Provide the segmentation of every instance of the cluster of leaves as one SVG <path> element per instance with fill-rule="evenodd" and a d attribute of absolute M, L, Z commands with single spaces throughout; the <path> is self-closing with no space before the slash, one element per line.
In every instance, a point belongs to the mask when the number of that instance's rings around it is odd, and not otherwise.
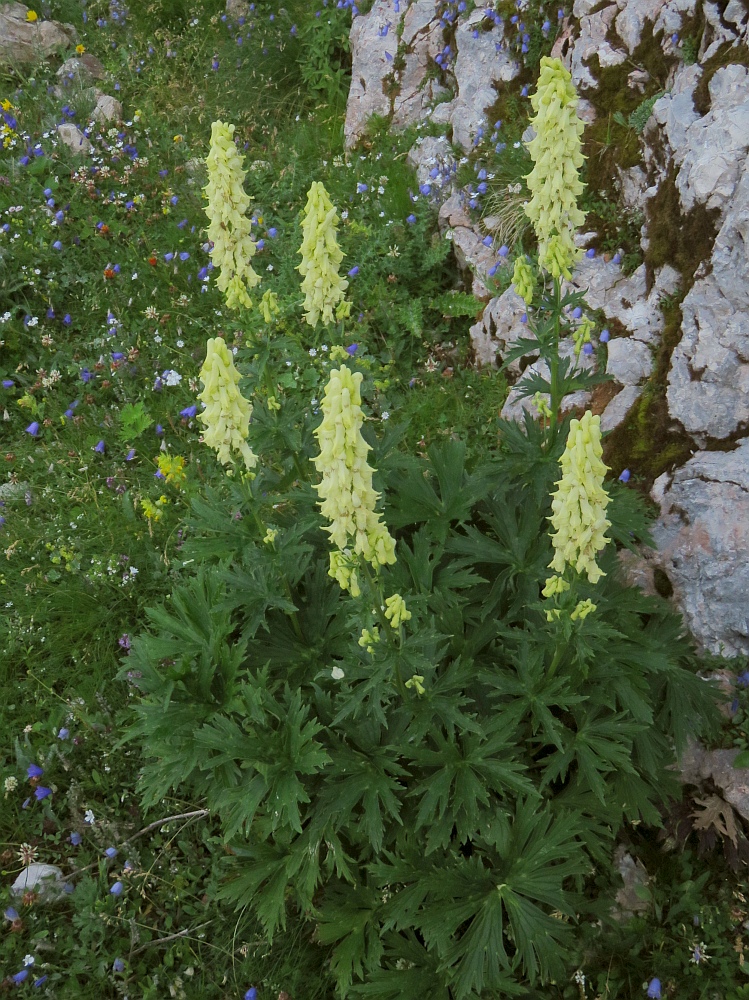
<path fill-rule="evenodd" d="M 132 736 L 150 750 L 141 785 L 147 805 L 178 788 L 202 800 L 220 819 L 237 863 L 219 896 L 254 906 L 270 942 L 291 906 L 313 925 L 314 940 L 331 946 L 330 969 L 340 996 L 478 998 L 490 989 L 521 996 L 525 986 L 564 976 L 576 920 L 601 908 L 585 894 L 592 872 L 609 864 L 614 837 L 624 821 L 660 824 L 659 804 L 679 787 L 669 768 L 689 734 L 715 730 L 718 717 L 712 691 L 694 672 L 693 654 L 679 621 L 663 604 L 617 582 L 614 545 L 602 557 L 606 578 L 595 590 L 580 584 L 580 596 L 594 596 L 598 611 L 582 622 L 547 622 L 539 596 L 551 553 L 545 522 L 565 428 L 554 451 L 543 452 L 539 427 L 529 418 L 525 428 L 504 424 L 499 454 L 471 464 L 456 440 L 433 446 L 422 460 L 400 452 L 401 429 L 393 427 L 375 447 L 388 524 L 397 534 L 398 563 L 356 600 L 342 593 L 327 574 L 327 548 L 313 489 L 286 452 L 252 445 L 265 459 L 255 478 L 211 488 L 194 506 L 186 548 L 201 567 L 165 604 L 148 612 L 153 629 L 134 640 L 126 669 L 142 692 Z M 644 512 L 635 495 L 611 483 L 611 537 L 625 547 L 649 538 Z M 396 633 L 382 617 L 383 596 L 398 591 L 414 617 Z M 357 638 L 376 624 L 382 634 L 369 653 Z M 310 433 L 304 433 L 298 455 L 313 455 Z"/>

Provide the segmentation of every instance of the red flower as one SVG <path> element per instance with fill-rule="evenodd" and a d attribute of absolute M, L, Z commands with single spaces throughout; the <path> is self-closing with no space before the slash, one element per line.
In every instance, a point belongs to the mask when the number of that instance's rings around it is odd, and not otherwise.
<path fill-rule="evenodd" d="M 115 277 L 115 271 L 110 268 L 106 268 L 103 273 L 105 279 L 111 279 Z"/>
<path fill-rule="evenodd" d="M 156 266 L 158 261 L 156 257 L 153 255 L 148 258 L 148 263 L 152 266 Z"/>

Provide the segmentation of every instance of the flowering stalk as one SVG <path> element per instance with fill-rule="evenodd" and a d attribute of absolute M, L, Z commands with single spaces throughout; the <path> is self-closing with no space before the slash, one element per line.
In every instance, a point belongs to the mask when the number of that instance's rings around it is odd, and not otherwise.
<path fill-rule="evenodd" d="M 573 357 L 578 358 L 585 344 L 589 343 L 592 324 L 586 317 L 575 332 L 561 319 L 564 307 L 582 301 L 582 293 L 574 292 L 561 296 L 561 279 L 571 280 L 573 267 L 585 252 L 574 243 L 576 227 L 584 223 L 585 215 L 577 206 L 577 199 L 584 189 L 577 174 L 585 159 L 581 151 L 581 137 L 584 126 L 576 111 L 578 100 L 570 75 L 558 58 L 542 57 L 537 89 L 530 99 L 536 115 L 531 121 L 536 134 L 527 146 L 535 166 L 526 178 L 532 198 L 524 205 L 524 211 L 533 224 L 538 242 L 538 265 L 552 277 L 552 290 L 543 295 L 541 305 L 551 313 L 547 321 L 527 324 L 535 337 L 534 345 L 548 365 L 548 409 L 550 418 L 547 445 L 550 449 L 555 442 L 562 399 L 568 392 L 602 381 L 604 377 L 575 369 L 575 362 L 559 356 L 559 343 L 561 334 L 572 332 L 576 339 Z M 522 255 L 515 262 L 513 283 L 517 292 L 530 307 L 535 289 L 533 270 Z M 529 341 L 525 340 L 504 361 L 505 366 L 529 350 Z M 521 395 L 538 396 L 536 376 L 533 386 L 520 384 Z M 577 309 L 574 315 L 579 318 L 581 310 Z"/>
<path fill-rule="evenodd" d="M 595 584 L 604 574 L 596 563 L 596 554 L 610 541 L 604 534 L 610 525 L 604 514 L 610 498 L 602 486 L 607 468 L 601 459 L 600 416 L 594 416 L 589 409 L 580 420 L 572 419 L 565 450 L 560 461 L 562 477 L 556 484 L 558 488 L 553 495 L 551 521 L 555 531 L 551 538 L 556 552 L 549 566 L 558 574 L 563 574 L 567 566 L 573 567 L 578 574 L 586 573 L 589 583 Z M 567 585 L 560 585 L 562 577 L 552 577 L 546 582 L 545 595 L 567 589 Z"/>
<path fill-rule="evenodd" d="M 203 437 L 205 443 L 217 450 L 217 457 L 222 464 L 233 463 L 232 451 L 238 452 L 243 458 L 247 468 L 251 470 L 257 463 L 257 458 L 251 450 L 246 440 L 252 408 L 251 404 L 241 395 L 238 386 L 241 376 L 234 366 L 233 357 L 222 338 L 208 339 L 206 358 L 199 376 L 205 387 L 198 397 L 205 405 L 205 410 L 196 416 L 205 426 Z"/>
<path fill-rule="evenodd" d="M 247 288 L 256 286 L 261 280 L 249 263 L 257 250 L 251 236 L 251 224 L 246 215 L 251 200 L 242 187 L 246 174 L 243 165 L 243 158 L 236 149 L 233 138 L 235 126 L 216 121 L 212 125 L 210 152 L 207 158 L 208 182 L 204 189 L 208 202 L 206 209 L 209 221 L 208 238 L 214 245 L 210 255 L 213 263 L 221 271 L 216 285 L 226 296 L 227 306 L 232 309 L 251 308 L 252 304 Z"/>
<path fill-rule="evenodd" d="M 379 496 L 372 488 L 373 469 L 367 463 L 367 454 L 370 448 L 361 434 L 363 420 L 360 387 L 363 376 L 360 372 L 353 373 L 343 364 L 339 370 L 332 370 L 322 403 L 323 421 L 315 431 L 321 454 L 313 460 L 318 471 L 322 473 L 322 482 L 315 487 L 321 498 L 320 506 L 323 514 L 331 523 L 326 530 L 337 549 L 331 553 L 329 575 L 337 579 L 342 588 L 357 597 L 360 593 L 357 571 L 359 555 L 375 568 L 395 562 L 394 541 L 374 508 Z"/>
<path fill-rule="evenodd" d="M 338 268 L 344 256 L 338 245 L 336 229 L 338 222 L 336 211 L 322 183 L 313 182 L 309 191 L 302 224 L 303 240 L 299 252 L 302 256 L 302 261 L 296 268 L 303 277 L 302 289 L 305 294 L 305 321 L 314 328 L 321 319 L 325 325 L 333 321 L 333 308 L 337 309 L 334 317 L 339 320 L 350 315 L 351 303 L 344 300 L 344 294 L 349 282 L 338 274 Z"/>

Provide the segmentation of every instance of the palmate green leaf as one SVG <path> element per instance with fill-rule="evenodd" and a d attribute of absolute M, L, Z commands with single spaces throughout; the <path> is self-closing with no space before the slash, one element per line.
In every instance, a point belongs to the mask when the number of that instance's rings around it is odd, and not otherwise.
<path fill-rule="evenodd" d="M 562 674 L 549 678 L 545 650 L 538 646 L 533 647 L 527 640 L 514 645 L 506 644 L 501 648 L 501 659 L 495 666 L 480 670 L 479 679 L 488 687 L 490 700 L 497 703 L 497 710 L 505 717 L 508 727 L 511 720 L 528 719 L 533 737 L 540 733 L 547 742 L 562 750 L 571 736 L 570 731 L 551 709 L 567 712 L 589 700 L 586 695 L 573 693 L 569 679 Z"/>
<path fill-rule="evenodd" d="M 421 460 L 405 455 L 391 466 L 386 521 L 395 528 L 429 521 L 436 538 L 444 542 L 452 521 L 466 521 L 474 504 L 490 489 L 492 470 L 489 462 L 469 474 L 465 468 L 466 442 L 449 440 L 428 449 L 429 462 L 426 466 Z"/>
<path fill-rule="evenodd" d="M 654 516 L 645 499 L 640 493 L 620 483 L 615 479 L 610 479 L 605 484 L 605 489 L 611 499 L 605 514 L 612 524 L 606 534 L 616 543 L 634 552 L 638 551 L 637 544 L 644 544 L 652 548 L 655 543 L 650 529 Z"/>
<path fill-rule="evenodd" d="M 410 777 L 408 771 L 397 763 L 398 751 L 393 747 L 370 744 L 362 751 L 335 741 L 331 734 L 331 752 L 334 766 L 315 804 L 315 815 L 337 830 L 346 824 L 350 836 L 358 834 L 373 852 L 378 853 L 382 848 L 386 820 L 402 823 L 400 796 L 404 790 L 395 777 Z"/>
<path fill-rule="evenodd" d="M 571 763 L 576 762 L 580 777 L 604 804 L 607 798 L 607 785 L 603 778 L 614 772 L 636 773 L 631 758 L 633 737 L 647 728 L 644 724 L 633 722 L 625 712 L 599 719 L 597 709 L 591 708 L 587 714 L 578 713 L 576 718 L 577 730 L 565 739 L 565 746 L 544 759 L 544 771 L 541 783 L 541 789 L 559 779 L 565 779 Z"/>
<path fill-rule="evenodd" d="M 430 775 L 407 793 L 407 798 L 419 797 L 418 811 L 413 823 L 415 829 L 427 828 L 426 856 L 439 847 L 446 848 L 450 843 L 453 824 L 457 829 L 458 840 L 463 841 L 475 834 L 483 809 L 490 804 L 490 791 L 504 796 L 509 792 L 526 795 L 535 795 L 533 786 L 523 773 L 527 767 L 516 759 L 516 749 L 511 740 L 511 732 L 467 733 L 452 741 L 436 730 L 430 739 L 437 749 L 415 747 L 410 750 L 412 761 Z"/>
<path fill-rule="evenodd" d="M 383 936 L 384 949 L 383 964 L 387 966 L 370 972 L 366 982 L 353 985 L 349 991 L 350 997 L 360 997 L 369 1000 L 450 1000 L 450 992 L 444 976 L 438 972 L 438 959 L 434 954 L 430 954 L 418 940 L 411 930 L 399 934 L 389 932 Z"/>
<path fill-rule="evenodd" d="M 419 746 L 428 734 L 443 728 L 451 742 L 456 738 L 456 733 L 482 733 L 481 725 L 476 721 L 476 712 L 468 714 L 462 710 L 464 706 L 475 705 L 474 699 L 465 693 L 466 689 L 475 679 L 475 666 L 470 658 L 458 656 L 442 669 L 429 686 L 425 695 L 403 703 L 395 713 L 391 727 L 397 730 L 408 728 L 404 738 L 407 743 Z"/>
<path fill-rule="evenodd" d="M 316 938 L 322 944 L 331 944 L 337 942 L 330 959 L 331 970 L 336 979 L 338 992 L 344 997 L 355 975 L 360 979 L 379 966 L 384 948 L 380 935 L 379 911 L 382 906 L 381 898 L 375 890 L 364 885 L 354 887 L 343 884 L 330 883 L 326 888 L 319 910 L 319 917 L 316 927 Z"/>
<path fill-rule="evenodd" d="M 216 890 L 216 899 L 233 901 L 239 908 L 251 905 L 262 926 L 266 937 L 271 945 L 277 928 L 286 929 L 285 895 L 288 881 L 289 849 L 269 841 L 253 844 L 249 849 L 233 844 L 233 851 L 241 861 L 241 865 L 229 879 Z"/>

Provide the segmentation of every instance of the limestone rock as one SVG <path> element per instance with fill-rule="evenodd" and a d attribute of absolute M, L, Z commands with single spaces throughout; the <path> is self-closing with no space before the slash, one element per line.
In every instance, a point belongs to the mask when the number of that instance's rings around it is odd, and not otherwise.
<path fill-rule="evenodd" d="M 488 126 L 485 110 L 496 102 L 497 94 L 493 83 L 506 83 L 516 78 L 520 72 L 520 67 L 506 48 L 501 47 L 504 40 L 504 27 L 494 25 L 490 31 L 480 31 L 477 38 L 473 38 L 473 32 L 484 19 L 483 7 L 472 12 L 467 19 L 458 21 L 455 36 L 455 45 L 457 52 L 454 69 L 457 91 L 456 97 L 451 103 L 437 106 L 442 118 L 449 112 L 449 119 L 453 128 L 453 141 L 463 147 L 466 151 L 470 150 L 479 128 Z"/>
<path fill-rule="evenodd" d="M 34 23 L 26 22 L 26 15 L 29 8 L 20 3 L 12 2 L 0 7 L 0 65 L 11 67 L 17 64 L 30 63 L 43 59 L 55 53 L 59 48 L 68 48 L 77 43 L 77 32 L 72 25 L 64 25 L 54 21 L 40 20 Z"/>
<path fill-rule="evenodd" d="M 571 285 L 563 282 L 563 289 L 586 290 L 586 301 L 591 309 L 601 309 L 609 319 L 615 319 L 622 323 L 631 333 L 632 338 L 647 343 L 654 343 L 658 341 L 664 325 L 664 318 L 658 303 L 663 296 L 673 294 L 679 285 L 680 275 L 669 265 L 663 266 L 657 273 L 649 295 L 646 290 L 646 271 L 644 263 L 628 277 L 623 276 L 619 265 L 598 256 L 592 259 L 585 257 L 578 262 L 573 272 Z"/>
<path fill-rule="evenodd" d="M 642 392 L 641 388 L 634 385 L 626 385 L 607 405 L 601 417 L 601 431 L 605 433 L 613 430 L 624 422 L 631 408 L 639 398 Z"/>
<path fill-rule="evenodd" d="M 731 6 L 730 17 L 722 16 L 721 11 L 722 4 L 710 2 L 704 2 L 703 7 L 706 23 L 706 27 L 698 55 L 699 62 L 703 62 L 709 59 L 727 42 L 736 45 L 747 40 L 747 12 L 735 3 Z"/>
<path fill-rule="evenodd" d="M 611 915 L 616 920 L 628 920 L 634 914 L 648 909 L 650 905 L 647 899 L 642 899 L 636 890 L 648 887 L 650 880 L 647 872 L 639 859 L 633 858 L 626 850 L 623 845 L 618 845 L 614 855 L 614 862 L 624 882 L 623 888 L 619 889 L 615 897 L 616 905 L 612 908 Z"/>
<path fill-rule="evenodd" d="M 682 339 L 673 352 L 667 394 L 669 410 L 701 446 L 710 438 L 726 438 L 749 422 L 749 266 L 749 171 L 744 163 L 741 178 L 712 250 L 710 273 L 696 281 L 682 303 Z"/>
<path fill-rule="evenodd" d="M 53 900 L 61 897 L 64 893 L 64 883 L 62 870 L 56 866 L 38 863 L 33 863 L 24 868 L 17 877 L 11 887 L 11 893 L 16 896 L 22 896 L 27 892 L 37 892 L 42 900 Z"/>
<path fill-rule="evenodd" d="M 721 790 L 723 797 L 745 820 L 749 820 L 749 768 L 733 768 L 733 762 L 740 751 L 736 749 L 705 750 L 696 740 L 690 739 L 688 745 L 679 762 L 679 778 L 684 783 L 698 785 L 705 781 L 711 780 Z"/>
<path fill-rule="evenodd" d="M 356 17 L 353 21 L 350 33 L 350 43 L 352 62 L 352 74 L 344 127 L 344 138 L 346 150 L 352 148 L 365 131 L 367 119 L 374 113 L 387 117 L 391 110 L 390 100 L 385 91 L 385 79 L 392 71 L 392 62 L 387 59 L 386 53 L 394 58 L 398 45 L 396 29 L 404 17 L 404 12 L 395 15 L 390 0 L 375 0 L 369 13 Z M 381 34 L 387 27 L 387 34 Z"/>
<path fill-rule="evenodd" d="M 417 0 L 407 8 L 403 21 L 401 44 L 406 46 L 404 69 L 395 75 L 400 89 L 393 102 L 393 126 L 403 127 L 420 122 L 426 115 L 429 105 L 443 88 L 433 79 L 427 81 L 427 71 L 434 58 L 443 49 L 442 26 L 436 14 L 433 0 Z"/>
<path fill-rule="evenodd" d="M 649 377 L 653 367 L 653 358 L 648 345 L 633 338 L 617 338 L 609 342 L 606 372 L 624 386 L 636 386 Z"/>
<path fill-rule="evenodd" d="M 576 90 L 595 87 L 597 82 L 591 71 L 584 63 L 597 53 L 601 67 L 607 67 L 619 65 L 627 59 L 627 52 L 622 48 L 613 48 L 605 37 L 618 12 L 616 2 L 598 11 L 598 5 L 585 0 L 576 0 L 573 9 L 574 18 L 579 18 L 579 34 L 570 51 L 571 55 L 568 67 Z"/>
<path fill-rule="evenodd" d="M 429 184 L 431 188 L 430 195 L 419 195 L 423 198 L 429 198 L 441 204 L 452 194 L 454 177 L 457 170 L 457 162 L 446 137 L 425 136 L 418 139 L 407 155 L 407 163 L 416 170 L 418 185 Z"/>
<path fill-rule="evenodd" d="M 90 142 L 74 124 L 70 123 L 66 123 L 57 126 L 57 132 L 61 140 L 72 152 L 80 154 L 88 154 L 92 147 Z"/>
<path fill-rule="evenodd" d="M 480 320 L 470 327 L 469 334 L 473 348 L 475 361 L 481 366 L 488 365 L 494 366 L 502 360 L 501 356 L 513 346 L 518 339 L 531 337 L 531 333 L 521 319 L 527 308 L 525 303 L 511 285 L 500 296 L 492 298 L 485 308 Z M 508 368 L 508 372 L 517 378 L 521 373 L 520 360 L 516 359 Z"/>
<path fill-rule="evenodd" d="M 61 79 L 80 82 L 85 85 L 93 80 L 103 80 L 106 75 L 104 67 L 99 59 L 87 52 L 67 59 L 58 70 L 56 75 Z"/>
<path fill-rule="evenodd" d="M 116 121 L 121 121 L 123 111 L 121 103 L 113 97 L 104 94 L 97 99 L 97 103 L 91 116 L 96 120 L 101 122 Z"/>
<path fill-rule="evenodd" d="M 749 653 L 749 607 L 746 596 L 749 592 L 749 564 L 746 559 L 749 542 L 749 438 L 744 438 L 735 450 L 728 452 L 699 452 L 673 474 L 671 483 L 660 494 L 661 515 L 652 532 L 658 550 L 645 552 L 645 557 L 664 570 L 674 589 L 673 599 L 684 615 L 687 626 L 700 646 L 715 654 L 742 655 Z"/>
<path fill-rule="evenodd" d="M 693 108 L 693 90 L 703 70 L 695 64 L 677 73 L 674 90 L 657 101 L 653 109 L 653 116 L 665 133 L 675 162 L 679 168 L 676 182 L 684 212 L 689 211 L 696 203 L 705 204 L 708 209 L 725 207 L 732 196 L 749 148 L 749 69 L 734 63 L 717 70 L 708 85 L 712 109 L 702 118 Z"/>

